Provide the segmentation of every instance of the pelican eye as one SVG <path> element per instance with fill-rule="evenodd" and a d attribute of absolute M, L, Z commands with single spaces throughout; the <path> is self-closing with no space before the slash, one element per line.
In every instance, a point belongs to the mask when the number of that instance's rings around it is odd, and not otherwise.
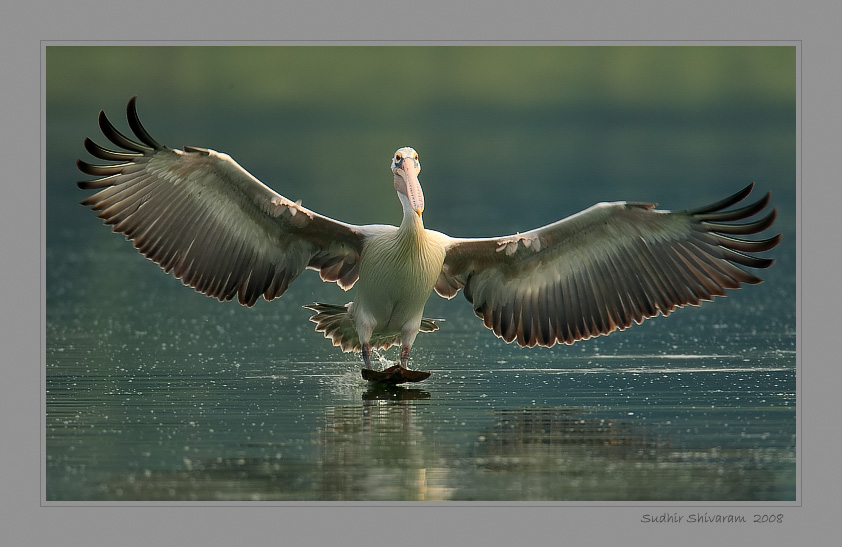
<path fill-rule="evenodd" d="M 402 156 L 399 152 L 398 154 L 396 154 L 395 159 L 398 163 L 399 162 L 402 160 Z"/>

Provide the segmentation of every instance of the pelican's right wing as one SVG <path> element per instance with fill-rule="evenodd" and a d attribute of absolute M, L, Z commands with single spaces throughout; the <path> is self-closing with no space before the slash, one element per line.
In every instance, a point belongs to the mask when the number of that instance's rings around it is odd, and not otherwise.
<path fill-rule="evenodd" d="M 769 203 L 769 194 L 749 206 L 725 210 L 746 198 L 753 188 L 751 184 L 738 193 L 709 206 L 687 211 L 658 211 L 653 204 L 618 202 L 598 204 L 577 214 L 541 228 L 506 237 L 478 239 L 445 238 L 447 255 L 435 289 L 442 297 L 453 297 L 462 287 L 475 312 L 497 336 L 523 346 L 566 344 L 627 327 L 658 314 L 668 315 L 676 306 L 695 305 L 747 283 L 759 283 L 761 279 L 739 267 L 767 268 L 773 260 L 752 255 L 776 247 L 780 235 L 758 241 L 735 236 L 758 234 L 773 224 L 776 214 L 774 209 L 761 219 L 745 223 L 737 222 L 762 212 Z"/>
<path fill-rule="evenodd" d="M 396 228 L 388 226 L 359 226 L 343 223 L 318 214 L 278 194 L 252 176 L 227 155 L 210 150 L 184 146 L 184 151 L 165 147 L 152 138 L 138 120 L 134 96 L 127 105 L 128 122 L 140 143 L 123 136 L 100 111 L 99 124 L 105 136 L 124 151 L 108 150 L 85 138 L 85 147 L 96 158 L 121 162 L 108 165 L 93 165 L 80 160 L 77 165 L 82 172 L 102 178 L 79 182 L 80 188 L 100 190 L 81 202 L 99 212 L 99 216 L 116 231 L 124 234 L 142 254 L 196 290 L 223 301 L 237 297 L 241 304 L 252 306 L 261 295 L 270 300 L 283 294 L 290 283 L 306 268 L 318 270 L 323 280 L 335 281 L 346 291 L 357 281 L 359 268 L 358 263 L 364 242 L 368 237 Z"/>

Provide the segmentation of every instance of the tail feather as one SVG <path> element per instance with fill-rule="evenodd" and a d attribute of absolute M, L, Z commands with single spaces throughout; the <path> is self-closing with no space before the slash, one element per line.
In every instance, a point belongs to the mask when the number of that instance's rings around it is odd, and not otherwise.
<path fill-rule="evenodd" d="M 361 344 L 355 327 L 347 312 L 349 304 L 343 306 L 323 303 L 316 303 L 302 307 L 317 312 L 308 319 L 316 324 L 316 331 L 324 333 L 325 338 L 331 339 L 334 346 L 341 347 L 343 352 L 360 351 Z"/>
<path fill-rule="evenodd" d="M 324 333 L 325 338 L 330 339 L 334 346 L 340 347 L 344 352 L 361 351 L 361 343 L 355 326 L 348 313 L 349 304 L 337 305 L 322 303 L 315 303 L 302 307 L 317 312 L 308 319 L 316 324 L 316 331 Z M 379 333 L 375 332 L 370 341 L 372 348 L 385 349 L 401 343 L 400 333 Z M 443 320 L 423 318 L 420 327 L 420 332 L 432 332 L 439 328 L 436 322 Z"/>

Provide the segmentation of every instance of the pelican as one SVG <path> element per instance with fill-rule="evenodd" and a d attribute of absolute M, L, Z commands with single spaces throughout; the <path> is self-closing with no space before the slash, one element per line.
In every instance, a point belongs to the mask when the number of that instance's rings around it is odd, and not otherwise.
<path fill-rule="evenodd" d="M 281 296 L 305 268 L 318 271 L 323 281 L 335 282 L 345 291 L 357 284 L 355 299 L 346 305 L 308 304 L 316 329 L 344 351 L 361 352 L 364 363 L 363 378 L 396 382 L 419 381 L 430 373 L 408 369 L 409 355 L 418 333 L 438 330 L 437 321 L 422 317 L 426 302 L 433 292 L 449 300 L 462 289 L 474 312 L 498 338 L 526 347 L 566 344 L 623 329 L 684 305 L 696 305 L 761 279 L 742 268 L 768 268 L 774 260 L 753 255 L 776 247 L 781 234 L 760 240 L 737 237 L 761 233 L 772 225 L 777 214 L 774 208 L 756 220 L 741 222 L 767 210 L 770 193 L 750 204 L 732 208 L 750 195 L 754 183 L 712 205 L 681 211 L 656 210 L 654 203 L 604 202 L 549 225 L 508 236 L 484 238 L 456 238 L 423 227 L 425 203 L 419 180 L 421 168 L 418 153 L 411 147 L 400 147 L 391 158 L 393 184 L 404 213 L 400 225 L 354 225 L 323 216 L 281 195 L 259 181 L 226 154 L 202 148 L 171 149 L 154 140 L 140 122 L 134 96 L 128 102 L 127 119 L 136 141 L 117 130 L 101 110 L 98 119 L 101 132 L 122 151 L 101 147 L 86 137 L 84 147 L 96 158 L 119 163 L 93 164 L 78 160 L 78 169 L 97 178 L 77 183 L 82 189 L 98 191 L 80 202 L 132 242 L 141 253 L 193 289 L 224 302 L 236 297 L 240 304 L 252 307 L 261 296 L 268 301 Z M 381 371 L 372 370 L 371 349 L 400 345 L 400 363 Z"/>

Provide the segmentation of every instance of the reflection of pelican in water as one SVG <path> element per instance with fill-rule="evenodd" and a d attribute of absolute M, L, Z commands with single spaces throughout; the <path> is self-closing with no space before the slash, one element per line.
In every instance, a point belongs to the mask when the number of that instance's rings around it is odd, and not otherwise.
<path fill-rule="evenodd" d="M 393 401 L 409 401 L 430 399 L 431 396 L 429 392 L 418 389 L 410 389 L 386 383 L 378 382 L 372 384 L 362 395 L 363 401 L 374 401 L 378 400 Z"/>
<path fill-rule="evenodd" d="M 95 493 L 100 500 L 297 500 L 382 501 L 421 500 L 508 501 L 595 500 L 770 500 L 780 496 L 779 488 L 790 488 L 782 468 L 795 468 L 795 450 L 710 446 L 694 441 L 687 446 L 662 442 L 657 431 L 663 425 L 595 417 L 591 409 L 540 407 L 495 411 L 486 426 L 473 431 L 477 440 L 463 445 L 464 433 L 451 437 L 443 429 L 464 429 L 446 421 L 412 403 L 373 401 L 358 405 L 325 408 L 324 423 L 312 432 L 312 442 L 250 442 L 239 447 L 244 456 L 185 460 L 181 469 L 148 470 L 114 477 Z M 295 447 L 315 446 L 313 453 L 301 454 Z"/>
<path fill-rule="evenodd" d="M 652 441 L 645 436 L 645 431 L 640 425 L 613 419 L 588 417 L 589 411 L 583 408 L 569 407 L 551 408 L 504 409 L 495 412 L 493 424 L 482 436 L 483 449 L 493 453 L 516 452 L 542 446 L 551 447 L 570 445 L 653 446 Z"/>
<path fill-rule="evenodd" d="M 386 385 L 383 389 L 372 389 L 367 392 L 368 398 L 359 405 L 329 407 L 325 409 L 325 424 L 319 428 L 318 441 L 319 467 L 323 469 L 320 488 L 327 493 L 328 499 L 354 500 L 393 500 L 416 501 L 447 499 L 451 488 L 448 484 L 450 471 L 438 450 L 438 443 L 428 436 L 431 424 L 427 413 L 418 414 L 418 409 L 428 407 L 424 402 L 419 406 L 413 398 L 417 396 L 423 400 L 430 397 L 426 392 Z"/>
<path fill-rule="evenodd" d="M 551 225 L 505 237 L 455 238 L 425 228 L 421 218 L 425 203 L 418 177 L 422 166 L 414 148 L 399 148 L 390 160 L 394 186 L 403 209 L 401 226 L 349 224 L 322 216 L 280 195 L 253 177 L 227 155 L 201 148 L 170 149 L 154 140 L 139 122 L 133 97 L 128 104 L 128 122 L 138 141 L 125 137 L 100 113 L 99 123 L 105 136 L 125 152 L 106 149 L 86 139 L 86 149 L 99 159 L 121 162 L 105 166 L 78 161 L 81 171 L 100 178 L 79 183 L 82 188 L 99 190 L 83 201 L 117 231 L 125 234 L 143 254 L 196 290 L 224 301 L 235 298 L 249 307 L 262 295 L 267 301 L 280 296 L 305 268 L 317 270 L 325 281 L 335 281 L 346 290 L 359 281 L 357 295 L 349 305 L 312 304 L 317 329 L 345 351 L 361 351 L 365 364 L 364 377 L 398 382 L 423 380 L 430 374 L 405 369 L 417 334 L 437 330 L 436 322 L 421 316 L 432 291 L 450 299 L 462 288 L 476 315 L 500 338 L 524 346 L 568 344 L 629 326 L 686 304 L 695 304 L 761 279 L 739 267 L 767 268 L 773 261 L 752 255 L 776 247 L 780 237 L 751 241 L 738 236 L 761 233 L 774 223 L 775 210 L 755 222 L 737 223 L 763 211 L 769 203 L 769 194 L 749 206 L 727 210 L 749 196 L 752 185 L 710 206 L 676 212 L 655 210 L 653 204 L 624 202 L 602 203 Z M 371 370 L 371 349 L 401 345 L 400 363 L 379 374 Z M 342 151 L 326 150 L 323 159 L 334 167 L 337 177 L 344 177 Z M 475 168 L 482 167 L 482 156 L 465 158 Z"/>

